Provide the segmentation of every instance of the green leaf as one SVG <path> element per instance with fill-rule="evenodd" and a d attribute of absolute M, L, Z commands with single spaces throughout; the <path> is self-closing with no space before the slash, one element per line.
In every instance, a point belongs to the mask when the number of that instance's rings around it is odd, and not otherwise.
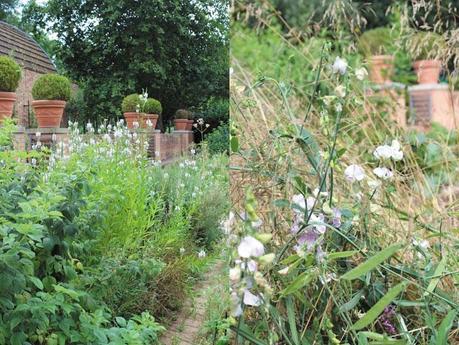
<path fill-rule="evenodd" d="M 292 336 L 294 344 L 298 345 L 300 344 L 299 339 L 298 331 L 297 330 L 295 312 L 294 307 L 293 300 L 290 295 L 286 300 L 286 304 L 288 320 L 290 328 L 290 332 Z"/>
<path fill-rule="evenodd" d="M 346 303 L 340 306 L 339 309 L 340 312 L 347 312 L 354 308 L 359 302 L 361 298 L 364 294 L 364 289 L 360 290 Z"/>
<path fill-rule="evenodd" d="M 439 263 L 433 275 L 436 278 L 431 279 L 429 284 L 425 292 L 424 291 L 424 296 L 425 296 L 433 292 L 438 284 L 441 278 L 441 277 L 445 270 L 447 262 L 447 255 L 445 255 Z"/>
<path fill-rule="evenodd" d="M 231 326 L 231 329 L 237 334 L 245 339 L 249 341 L 253 344 L 260 345 L 267 345 L 266 343 L 256 338 L 247 326 L 243 325 L 240 325 L 242 326 L 238 329 L 237 327 L 233 326 Z"/>
<path fill-rule="evenodd" d="M 331 260 L 346 258 L 354 255 L 358 253 L 360 251 L 356 250 L 353 250 L 355 251 L 350 251 L 334 252 L 327 255 L 327 258 Z"/>
<path fill-rule="evenodd" d="M 293 293 L 302 288 L 312 281 L 315 276 L 316 276 L 315 271 L 310 271 L 305 272 L 301 274 L 289 285 L 283 290 L 279 293 L 283 296 L 285 296 Z"/>
<path fill-rule="evenodd" d="M 435 341 L 430 343 L 432 345 L 447 345 L 448 335 L 457 314 L 457 310 L 451 310 L 442 321 L 437 331 L 437 335 Z"/>
<path fill-rule="evenodd" d="M 391 246 L 381 251 L 374 255 L 358 266 L 344 274 L 341 278 L 347 280 L 352 280 L 358 278 L 363 275 L 372 270 L 393 255 L 399 250 L 403 247 L 403 244 L 399 243 Z"/>
<path fill-rule="evenodd" d="M 235 153 L 239 151 L 239 142 L 237 137 L 233 136 L 232 136 L 230 140 L 230 144 L 231 150 L 234 154 Z"/>
<path fill-rule="evenodd" d="M 29 277 L 30 280 L 38 289 L 43 290 L 43 285 L 42 281 L 39 278 L 32 276 Z"/>
<path fill-rule="evenodd" d="M 365 327 L 370 324 L 383 312 L 384 308 L 392 302 L 405 288 L 407 284 L 406 282 L 402 282 L 389 290 L 374 306 L 367 311 L 367 313 L 350 328 L 354 330 L 359 330 Z"/>

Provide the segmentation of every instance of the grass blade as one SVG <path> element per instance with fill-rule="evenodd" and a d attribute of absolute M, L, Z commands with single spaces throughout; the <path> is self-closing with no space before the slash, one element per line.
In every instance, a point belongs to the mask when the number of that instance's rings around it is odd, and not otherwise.
<path fill-rule="evenodd" d="M 292 298 L 289 296 L 286 300 L 286 305 L 288 317 L 288 320 L 290 328 L 290 332 L 292 336 L 294 344 L 296 345 L 300 345 L 298 332 L 297 330 L 295 314 L 294 306 Z"/>
<path fill-rule="evenodd" d="M 358 266 L 344 274 L 341 278 L 347 280 L 352 280 L 357 278 L 363 275 L 372 270 L 393 255 L 399 250 L 403 247 L 403 244 L 399 243 L 391 246 L 379 252 Z"/>
<path fill-rule="evenodd" d="M 451 310 L 442 321 L 438 329 L 437 334 L 435 341 L 431 341 L 431 345 L 447 345 L 448 335 L 449 331 L 453 325 L 453 323 L 457 314 L 457 310 Z"/>
<path fill-rule="evenodd" d="M 405 288 L 407 284 L 406 282 L 402 282 L 389 290 L 374 306 L 367 311 L 367 313 L 350 328 L 354 330 L 359 330 L 365 327 L 370 324 L 383 312 L 384 308 L 392 302 Z"/>
<path fill-rule="evenodd" d="M 425 292 L 424 291 L 424 296 L 425 296 L 433 292 L 438 284 L 441 278 L 441 277 L 445 270 L 447 262 L 447 256 L 445 255 L 439 263 L 437 267 L 434 272 L 433 277 L 436 277 L 432 279 L 431 279 L 429 284 Z"/>

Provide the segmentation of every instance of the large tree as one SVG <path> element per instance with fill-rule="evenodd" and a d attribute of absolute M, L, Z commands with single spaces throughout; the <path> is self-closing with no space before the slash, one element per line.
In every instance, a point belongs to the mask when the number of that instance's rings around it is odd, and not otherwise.
<path fill-rule="evenodd" d="M 0 20 L 5 20 L 9 18 L 7 17 L 14 15 L 14 12 L 18 4 L 18 0 L 1 0 L 0 3 Z"/>
<path fill-rule="evenodd" d="M 58 54 L 67 74 L 81 84 L 87 109 L 85 114 L 92 119 L 119 116 L 121 99 L 127 94 L 147 89 L 149 94 L 161 101 L 168 116 L 178 108 L 198 105 L 210 96 L 219 96 L 228 97 L 228 32 L 227 5 L 225 0 L 70 0 L 66 1 L 50 0 L 47 6 L 48 19 L 62 44 Z"/>

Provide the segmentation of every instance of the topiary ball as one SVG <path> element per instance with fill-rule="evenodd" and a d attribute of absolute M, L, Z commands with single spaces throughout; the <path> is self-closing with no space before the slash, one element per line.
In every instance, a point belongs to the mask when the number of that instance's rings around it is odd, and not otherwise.
<path fill-rule="evenodd" d="M 440 35 L 432 32 L 417 32 L 412 38 L 409 44 L 410 50 L 412 55 L 414 59 L 419 60 L 435 59 L 441 56 L 446 46 L 446 42 L 444 38 Z"/>
<path fill-rule="evenodd" d="M 383 27 L 378 28 L 366 31 L 361 35 L 358 42 L 359 50 L 362 54 L 366 56 L 377 55 L 387 55 L 392 53 L 394 49 L 392 34 L 390 29 Z"/>
<path fill-rule="evenodd" d="M 191 119 L 192 115 L 192 114 L 189 110 L 183 109 L 178 109 L 175 114 L 175 118 L 178 119 Z"/>
<path fill-rule="evenodd" d="M 0 91 L 5 92 L 14 92 L 18 87 L 21 76 L 21 67 L 11 58 L 7 56 L 0 56 Z"/>
<path fill-rule="evenodd" d="M 69 101 L 71 94 L 71 84 L 68 78 L 57 74 L 45 74 L 37 79 L 34 83 L 32 90 L 32 95 L 35 100 L 54 100 Z"/>
<path fill-rule="evenodd" d="M 152 98 L 148 98 L 144 105 L 144 112 L 148 114 L 156 114 L 160 115 L 162 112 L 162 107 L 161 102 L 156 99 Z"/>
<path fill-rule="evenodd" d="M 121 107 L 123 113 L 130 112 L 136 112 L 137 108 L 141 106 L 141 100 L 139 94 L 130 94 L 124 98 L 122 102 Z"/>

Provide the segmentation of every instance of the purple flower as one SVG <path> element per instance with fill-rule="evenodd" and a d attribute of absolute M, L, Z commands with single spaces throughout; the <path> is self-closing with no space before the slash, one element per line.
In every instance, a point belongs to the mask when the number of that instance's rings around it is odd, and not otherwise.
<path fill-rule="evenodd" d="M 392 305 L 390 305 L 385 308 L 383 313 L 379 318 L 380 321 L 385 331 L 390 334 L 393 335 L 397 333 L 397 331 L 394 325 L 391 320 L 395 315 L 395 307 Z"/>
<path fill-rule="evenodd" d="M 341 212 L 338 208 L 334 208 L 333 211 L 333 215 L 332 224 L 335 228 L 339 228 L 341 225 Z"/>

